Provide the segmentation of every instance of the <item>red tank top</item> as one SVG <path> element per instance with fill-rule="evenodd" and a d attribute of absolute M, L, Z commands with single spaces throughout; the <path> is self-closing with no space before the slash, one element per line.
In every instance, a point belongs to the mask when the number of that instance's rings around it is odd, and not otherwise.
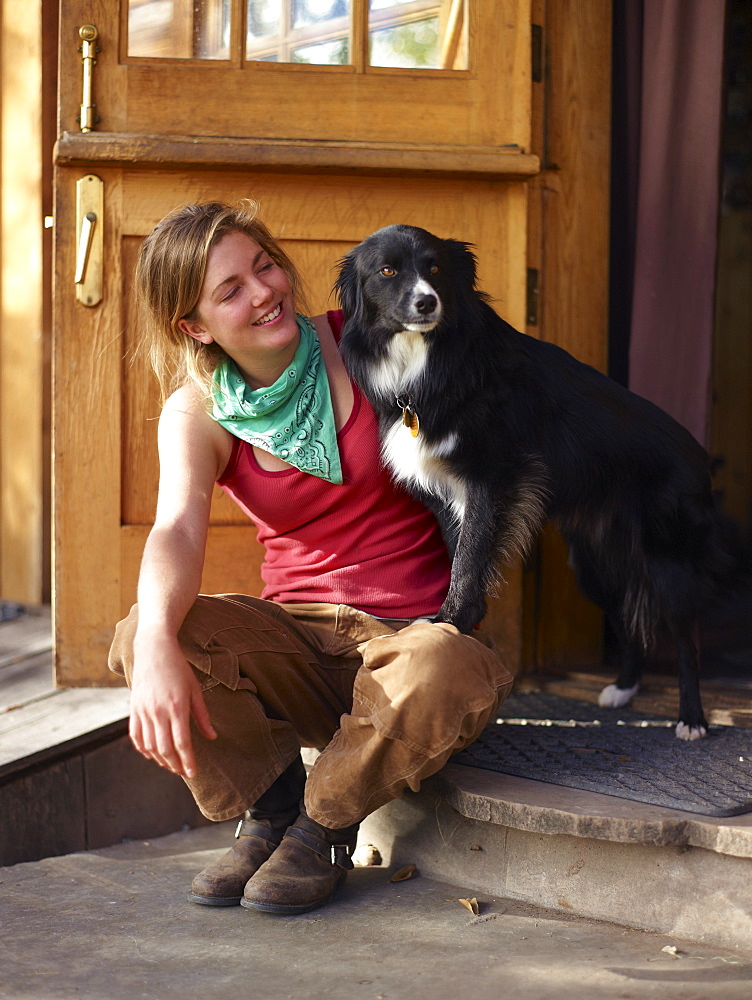
<path fill-rule="evenodd" d="M 261 597 L 281 603 L 300 602 L 344 603 L 380 617 L 406 618 L 435 613 L 441 606 L 449 584 L 450 564 L 436 520 L 430 512 L 395 484 L 381 462 L 377 422 L 371 407 L 353 383 L 354 407 L 338 438 L 344 485 L 335 485 L 295 469 L 273 472 L 260 468 L 249 443 L 234 437 L 230 461 L 217 483 L 255 523 L 266 554 L 261 571 L 265 586 Z M 341 312 L 329 312 L 327 317 L 338 341 L 341 328 Z"/>

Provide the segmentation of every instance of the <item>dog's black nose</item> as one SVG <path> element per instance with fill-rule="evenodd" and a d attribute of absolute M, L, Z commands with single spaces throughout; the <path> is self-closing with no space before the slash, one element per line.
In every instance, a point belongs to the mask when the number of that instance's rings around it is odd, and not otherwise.
<path fill-rule="evenodd" d="M 436 309 L 437 299 L 435 295 L 431 294 L 427 294 L 419 296 L 415 299 L 414 306 L 416 310 L 419 314 L 430 314 Z"/>

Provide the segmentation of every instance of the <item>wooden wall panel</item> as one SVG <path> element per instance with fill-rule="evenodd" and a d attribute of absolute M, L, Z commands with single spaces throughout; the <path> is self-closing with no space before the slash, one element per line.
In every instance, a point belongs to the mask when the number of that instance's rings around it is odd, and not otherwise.
<path fill-rule="evenodd" d="M 752 382 L 752 268 L 752 207 L 732 205 L 724 208 L 720 221 L 718 253 L 711 418 L 710 423 L 710 453 L 721 460 L 714 479 L 714 486 L 721 493 L 725 510 L 743 530 L 748 545 L 752 546 Z"/>
<path fill-rule="evenodd" d="M 121 210 L 120 171 L 99 171 L 105 187 L 104 254 L 104 297 L 102 306 L 87 309 L 76 301 L 73 281 L 76 243 L 75 182 L 85 172 L 71 169 L 57 171 L 55 298 L 53 376 L 54 475 L 53 488 L 54 544 L 54 590 L 53 613 L 56 677 L 58 685 L 111 683 L 106 667 L 107 654 L 120 608 L 120 405 L 122 368 L 121 305 L 122 282 L 119 237 Z"/>
<path fill-rule="evenodd" d="M 557 0 L 547 4 L 546 20 L 547 50 L 545 165 L 542 180 L 542 221 L 545 261 L 545 284 L 542 289 L 544 338 L 565 348 L 580 360 L 605 371 L 607 359 L 611 65 L 610 61 L 611 5 L 598 0 Z"/>
<path fill-rule="evenodd" d="M 43 520 L 46 511 L 47 459 L 43 429 L 48 387 L 45 377 L 43 254 L 43 168 L 42 161 L 43 137 L 42 102 L 38 99 L 42 82 L 42 4 L 18 0 L 4 0 L 0 6 L 0 131 L 0 227 L 2 270 L 0 289 L 0 597 L 23 603 L 40 604 L 50 589 L 46 577 L 48 562 L 43 548 L 48 536 Z M 20 143 L 29 155 L 19 155 Z"/>
<path fill-rule="evenodd" d="M 529 185 L 529 265 L 539 270 L 538 322 L 526 332 L 563 347 L 579 359 L 605 372 L 607 366 L 608 240 L 610 161 L 610 58 L 611 6 L 598 0 L 556 0 L 546 3 L 535 0 L 533 14 L 544 30 L 544 81 L 533 92 L 533 134 L 544 170 Z M 525 585 L 525 657 L 528 668 L 600 663 L 602 656 L 602 613 L 580 595 L 567 562 L 567 550 L 560 535 L 550 526 L 543 534 L 529 568 Z"/>
<path fill-rule="evenodd" d="M 242 525 L 215 524 L 210 527 L 204 569 L 200 591 L 204 593 L 237 593 L 258 596 L 263 586 L 260 571 L 264 553 L 263 547 L 257 542 L 255 530 L 246 518 Z M 120 552 L 122 585 L 120 606 L 117 618 L 113 623 L 126 615 L 136 599 L 136 588 L 141 557 L 150 525 L 123 525 L 120 534 Z"/>

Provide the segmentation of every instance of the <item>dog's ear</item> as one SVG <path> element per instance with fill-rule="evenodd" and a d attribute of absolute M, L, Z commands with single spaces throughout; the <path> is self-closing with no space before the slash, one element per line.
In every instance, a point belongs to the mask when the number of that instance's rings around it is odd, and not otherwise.
<path fill-rule="evenodd" d="M 474 289 L 477 281 L 477 264 L 476 257 L 472 250 L 473 244 L 452 239 L 445 239 L 444 243 L 448 253 L 454 274 L 463 288 Z"/>
<path fill-rule="evenodd" d="M 362 295 L 357 272 L 357 264 L 353 250 L 338 261 L 339 273 L 333 289 L 346 320 L 360 315 L 362 308 Z"/>

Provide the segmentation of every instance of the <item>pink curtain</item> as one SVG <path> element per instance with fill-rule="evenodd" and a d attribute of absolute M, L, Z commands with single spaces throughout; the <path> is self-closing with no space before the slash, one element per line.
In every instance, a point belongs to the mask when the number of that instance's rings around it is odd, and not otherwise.
<path fill-rule="evenodd" d="M 637 215 L 629 365 L 629 388 L 665 409 L 692 432 L 700 442 L 707 445 L 713 333 L 724 27 L 724 0 L 648 0 L 643 6 L 642 82 Z"/>

